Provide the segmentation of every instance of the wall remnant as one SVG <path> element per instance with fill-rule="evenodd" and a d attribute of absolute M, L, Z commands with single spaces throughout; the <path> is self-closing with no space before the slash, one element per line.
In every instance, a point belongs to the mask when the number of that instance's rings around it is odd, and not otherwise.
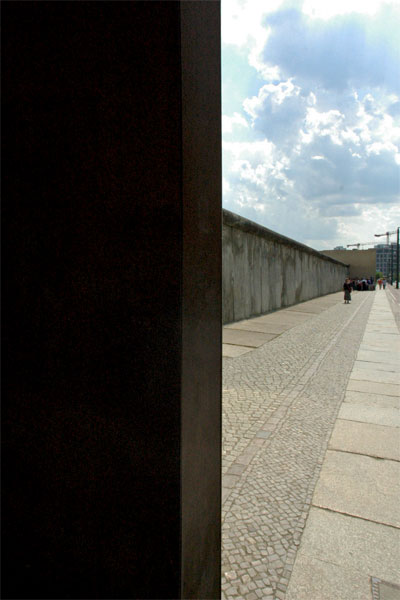
<path fill-rule="evenodd" d="M 307 246 L 281 235 L 224 209 L 223 214 L 223 240 L 222 244 L 223 260 L 223 323 L 229 323 L 263 314 L 317 297 L 341 290 L 345 279 L 349 272 L 348 265 L 335 260 Z"/>

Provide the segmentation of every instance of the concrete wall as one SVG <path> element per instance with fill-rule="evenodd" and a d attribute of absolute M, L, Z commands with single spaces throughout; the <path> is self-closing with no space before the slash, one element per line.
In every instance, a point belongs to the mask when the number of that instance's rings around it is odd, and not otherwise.
<path fill-rule="evenodd" d="M 226 210 L 223 210 L 223 323 L 229 323 L 269 312 L 313 298 L 338 291 L 342 288 L 343 282 L 348 273 L 347 265 L 334 260 L 306 246 L 289 239 Z"/>
<path fill-rule="evenodd" d="M 351 250 L 331 250 L 323 251 L 324 255 L 349 265 L 350 269 L 349 276 L 352 278 L 368 278 L 372 276 L 375 277 L 376 269 L 376 248 L 370 248 L 372 249 L 360 250 L 355 249 Z"/>

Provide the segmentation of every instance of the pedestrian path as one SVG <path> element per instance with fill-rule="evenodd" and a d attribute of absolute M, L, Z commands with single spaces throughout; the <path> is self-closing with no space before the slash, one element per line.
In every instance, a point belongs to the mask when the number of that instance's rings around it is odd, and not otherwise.
<path fill-rule="evenodd" d="M 247 347 L 245 354 L 224 359 L 223 442 L 223 563 L 222 582 L 223 598 L 265 599 L 350 600 L 354 598 L 384 598 L 383 593 L 396 591 L 392 584 L 400 583 L 392 565 L 400 557 L 397 526 L 390 511 L 395 508 L 394 486 L 398 481 L 398 440 L 395 436 L 398 405 L 397 357 L 394 352 L 398 337 L 384 291 L 354 294 L 352 304 L 344 306 L 341 292 L 325 306 L 316 307 L 293 325 L 257 347 Z M 369 595 L 347 596 L 346 578 L 336 569 L 332 554 L 325 559 L 315 555 L 316 533 L 320 526 L 309 529 L 319 515 L 325 518 L 327 531 L 332 515 L 340 520 L 362 522 L 373 540 L 376 527 L 383 528 L 381 537 L 386 543 L 384 551 L 375 543 L 375 554 L 388 553 L 394 558 L 386 561 L 386 571 L 378 568 L 364 576 L 361 594 L 365 594 L 365 577 L 369 582 Z M 357 494 L 348 493 L 348 500 L 354 503 L 352 511 L 344 504 L 349 483 L 356 474 L 360 483 Z M 319 566 L 333 565 L 324 581 L 322 574 L 312 577 L 315 560 Z M 258 320 L 256 333 L 273 333 L 260 330 L 261 326 L 272 327 L 273 323 Z M 363 550 L 355 546 L 348 550 L 361 561 Z M 348 537 L 345 528 L 338 538 L 338 544 Z M 370 514 L 357 514 L 370 503 Z M 373 478 L 374 472 L 383 478 L 377 485 Z M 250 320 L 241 331 L 252 331 Z M 282 323 L 290 324 L 291 317 L 286 314 Z M 371 595 L 371 575 L 376 596 Z M 379 468 L 368 472 L 368 464 Z M 306 303 L 296 312 L 303 314 Z M 357 539 L 362 540 L 364 534 L 362 529 Z M 309 537 L 311 546 L 303 545 Z"/>
<path fill-rule="evenodd" d="M 348 382 L 345 398 L 339 412 L 313 497 L 312 504 L 286 597 L 288 600 L 373 599 L 392 600 L 400 598 L 400 423 L 399 415 L 400 389 L 400 336 L 385 293 L 377 291 L 357 357 Z"/>
<path fill-rule="evenodd" d="M 223 357 L 237 357 L 252 351 L 253 349 L 261 346 L 290 329 L 304 322 L 341 301 L 343 297 L 343 292 L 338 292 L 297 304 L 293 306 L 270 313 L 262 316 L 244 320 L 223 326 Z"/>

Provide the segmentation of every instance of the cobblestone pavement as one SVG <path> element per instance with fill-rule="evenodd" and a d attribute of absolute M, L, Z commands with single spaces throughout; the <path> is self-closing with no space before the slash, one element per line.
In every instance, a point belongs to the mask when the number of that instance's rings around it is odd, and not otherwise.
<path fill-rule="evenodd" d="M 349 306 L 340 303 L 313 317 L 246 355 L 224 360 L 223 424 L 222 599 L 283 600 L 325 452 L 356 356 L 373 300 L 373 293 L 353 294 L 353 301 Z"/>

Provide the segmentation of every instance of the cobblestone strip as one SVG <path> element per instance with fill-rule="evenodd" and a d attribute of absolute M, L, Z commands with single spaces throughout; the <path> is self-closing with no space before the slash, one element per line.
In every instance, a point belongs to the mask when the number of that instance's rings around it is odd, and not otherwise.
<path fill-rule="evenodd" d="M 223 570 L 222 584 L 223 598 L 268 599 L 283 599 L 309 509 L 313 492 L 328 442 L 362 336 L 374 295 L 361 294 L 355 297 L 352 305 L 338 305 L 289 331 L 252 353 L 225 363 L 224 424 Z"/>

